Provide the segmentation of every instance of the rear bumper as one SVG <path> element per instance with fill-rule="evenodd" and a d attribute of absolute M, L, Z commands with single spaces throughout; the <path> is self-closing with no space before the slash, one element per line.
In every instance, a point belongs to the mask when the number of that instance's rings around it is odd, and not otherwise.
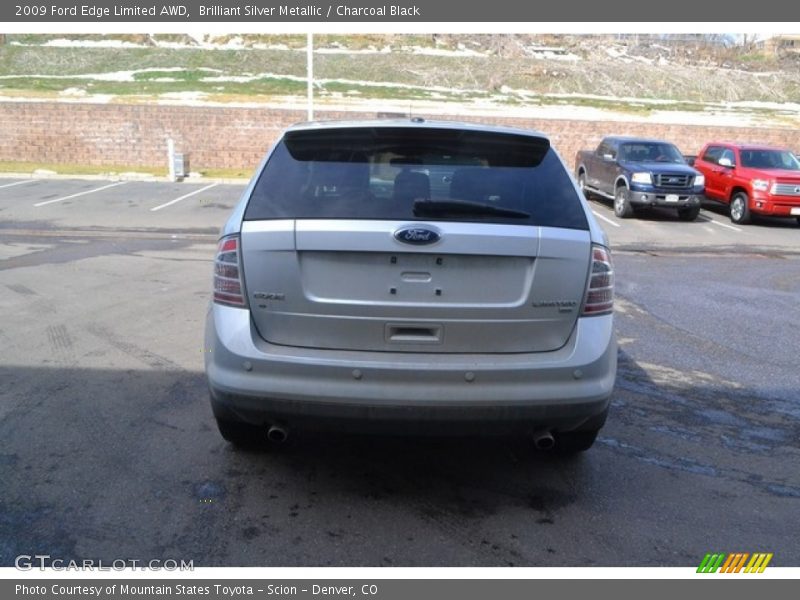
<path fill-rule="evenodd" d="M 470 430 L 527 431 L 540 427 L 562 431 L 601 426 L 615 381 L 617 354 L 612 315 L 580 318 L 566 345 L 555 352 L 510 354 L 438 354 L 337 351 L 278 346 L 263 341 L 252 327 L 248 310 L 213 305 L 208 315 L 206 329 L 206 372 L 216 418 L 235 419 L 259 425 L 278 422 L 289 425 L 354 430 L 382 431 L 386 429 L 452 431 Z"/>

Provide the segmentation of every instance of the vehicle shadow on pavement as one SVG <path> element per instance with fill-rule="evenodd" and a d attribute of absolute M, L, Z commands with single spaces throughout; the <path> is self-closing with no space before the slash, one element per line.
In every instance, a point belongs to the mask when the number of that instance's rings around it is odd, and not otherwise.
<path fill-rule="evenodd" d="M 632 221 L 673 222 L 681 224 L 680 226 L 701 223 L 702 219 L 698 219 L 691 221 L 684 221 L 679 218 L 677 210 L 663 207 L 637 207 L 633 215 L 627 220 Z M 590 201 L 590 205 L 597 204 L 609 210 L 613 215 L 614 205 L 612 200 L 601 198 L 593 197 Z"/>

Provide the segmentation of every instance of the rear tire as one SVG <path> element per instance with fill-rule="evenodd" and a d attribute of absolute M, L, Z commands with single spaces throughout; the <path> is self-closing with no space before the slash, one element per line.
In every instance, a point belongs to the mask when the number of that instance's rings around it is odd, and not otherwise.
<path fill-rule="evenodd" d="M 561 455 L 572 455 L 586 451 L 592 447 L 598 435 L 599 429 L 588 430 L 564 432 L 558 432 L 554 434 L 555 442 L 555 452 Z"/>
<path fill-rule="evenodd" d="M 586 199 L 588 200 L 591 195 L 586 189 L 586 177 L 585 172 L 581 171 L 578 176 L 578 186 Z"/>
<path fill-rule="evenodd" d="M 266 447 L 266 432 L 260 427 L 240 422 L 217 419 L 217 425 L 221 435 L 227 441 L 239 448 L 254 449 L 260 449 Z"/>
<path fill-rule="evenodd" d="M 691 208 L 678 209 L 678 215 L 679 219 L 683 221 L 692 221 L 696 220 L 699 215 L 700 211 L 700 207 L 689 207 Z"/>
<path fill-rule="evenodd" d="M 799 226 L 800 226 L 800 217 L 797 217 L 796 219 Z"/>
<path fill-rule="evenodd" d="M 627 186 L 621 185 L 616 188 L 614 203 L 614 213 L 619 218 L 629 218 L 633 216 L 634 211 L 629 199 L 629 192 Z"/>
<path fill-rule="evenodd" d="M 738 192 L 733 195 L 730 204 L 730 219 L 733 223 L 740 224 L 748 224 L 751 220 L 751 215 L 749 207 L 749 200 L 748 195 L 744 192 Z"/>

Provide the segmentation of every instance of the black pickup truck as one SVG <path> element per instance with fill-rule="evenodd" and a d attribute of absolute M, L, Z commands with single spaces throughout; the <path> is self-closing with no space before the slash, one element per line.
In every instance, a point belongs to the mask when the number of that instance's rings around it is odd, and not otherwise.
<path fill-rule="evenodd" d="M 685 158 L 673 144 L 661 140 L 615 136 L 604 138 L 594 151 L 582 150 L 577 153 L 575 163 L 575 173 L 580 187 L 588 197 L 593 194 L 614 200 L 614 211 L 617 217 L 626 218 L 633 216 L 637 208 L 655 206 L 675 208 L 680 219 L 690 221 L 696 219 L 699 213 L 705 185 L 704 176 L 686 163 Z"/>

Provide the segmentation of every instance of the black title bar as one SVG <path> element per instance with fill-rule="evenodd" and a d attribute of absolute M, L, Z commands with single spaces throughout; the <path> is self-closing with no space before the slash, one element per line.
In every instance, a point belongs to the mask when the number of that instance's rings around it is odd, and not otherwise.
<path fill-rule="evenodd" d="M 607 2 L 584 0 L 569 2 L 502 0 L 428 0 L 381 2 L 361 0 L 338 2 L 304 2 L 257 0 L 180 0 L 174 3 L 148 0 L 14 0 L 0 4 L 0 21 L 5 26 L 16 23 L 89 22 L 219 22 L 225 23 L 268 22 L 377 22 L 422 23 L 426 22 L 497 23 L 553 22 L 608 23 L 657 22 L 669 30 L 669 24 L 704 23 L 722 22 L 740 25 L 739 30 L 754 22 L 780 23 L 782 33 L 800 30 L 800 4 L 776 0 L 760 0 L 755 6 L 751 3 L 699 3 L 693 0 L 678 0 L 644 3 L 639 0 L 611 0 Z"/>
<path fill-rule="evenodd" d="M 500 579 L 496 580 L 378 579 L 285 580 L 272 578 L 256 580 L 158 579 L 33 579 L 0 581 L 0 590 L 3 598 L 68 600 L 171 600 L 178 598 L 189 600 L 353 600 L 407 600 L 411 598 L 422 600 L 445 600 L 450 597 L 465 600 L 485 600 L 491 598 L 522 600 L 541 597 L 586 598 L 611 596 L 625 598 L 647 598 L 651 600 L 671 600 L 675 598 L 719 596 L 732 600 L 754 597 L 786 598 L 796 595 L 796 581 L 770 578 L 752 579 L 744 577 L 711 581 L 712 575 L 690 579 L 636 580 Z"/>

